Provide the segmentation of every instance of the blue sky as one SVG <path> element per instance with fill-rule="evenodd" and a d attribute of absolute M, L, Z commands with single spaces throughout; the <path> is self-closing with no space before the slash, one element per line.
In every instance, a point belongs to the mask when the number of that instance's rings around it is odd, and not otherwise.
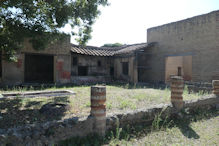
<path fill-rule="evenodd" d="M 101 14 L 93 26 L 92 38 L 87 45 L 100 46 L 107 43 L 115 43 L 117 42 L 125 44 L 129 44 L 146 42 L 146 32 L 147 28 L 156 26 L 172 22 L 207 13 L 212 11 L 219 10 L 219 0 L 109 0 L 110 6 L 101 8 Z M 65 32 L 70 32 L 70 28 L 71 27 L 67 26 L 64 28 Z M 70 42 L 75 43 L 73 36 Z"/>

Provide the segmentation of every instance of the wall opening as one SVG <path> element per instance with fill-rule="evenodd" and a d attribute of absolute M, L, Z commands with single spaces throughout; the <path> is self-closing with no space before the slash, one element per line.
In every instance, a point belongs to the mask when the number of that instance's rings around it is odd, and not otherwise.
<path fill-rule="evenodd" d="M 77 57 L 73 57 L 72 61 L 72 65 L 75 66 L 77 66 L 78 62 L 78 58 Z"/>
<path fill-rule="evenodd" d="M 44 83 L 52 83 L 54 80 L 54 59 L 52 55 L 30 54 L 25 54 L 25 73 L 24 78 L 25 82 L 29 82 Z"/>
<path fill-rule="evenodd" d="M 180 76 L 181 76 L 185 79 L 183 80 L 190 81 L 192 78 L 192 56 L 169 56 L 171 57 L 166 57 L 165 66 L 165 82 L 169 82 L 172 75 L 173 76 L 177 75 Z"/>
<path fill-rule="evenodd" d="M 110 67 L 110 76 L 114 76 L 114 67 Z"/>
<path fill-rule="evenodd" d="M 122 62 L 122 71 L 123 75 L 128 75 L 128 70 L 129 70 L 128 66 L 128 62 Z"/>
<path fill-rule="evenodd" d="M 88 67 L 86 66 L 78 66 L 78 76 L 87 76 L 88 74 Z"/>
<path fill-rule="evenodd" d="M 100 66 L 102 65 L 100 60 L 99 59 L 97 63 L 98 67 L 102 67 Z"/>
<path fill-rule="evenodd" d="M 182 68 L 180 67 L 178 67 L 178 74 L 177 72 L 178 76 L 182 76 Z"/>

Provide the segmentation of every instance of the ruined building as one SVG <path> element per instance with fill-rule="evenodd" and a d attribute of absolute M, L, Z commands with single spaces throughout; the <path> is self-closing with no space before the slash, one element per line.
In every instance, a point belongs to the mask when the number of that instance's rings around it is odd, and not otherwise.
<path fill-rule="evenodd" d="M 194 81 L 199 81 L 210 82 L 215 79 L 219 79 L 219 11 L 213 11 L 213 12 L 206 14 L 175 22 L 147 29 L 147 42 L 157 42 L 157 46 L 153 48 L 144 51 L 145 55 L 142 55 L 138 62 L 143 65 L 145 61 L 146 63 L 147 69 L 142 70 L 140 75 L 143 82 L 153 81 L 160 81 L 167 82 L 171 75 L 179 75 L 183 76 L 185 80 Z"/>
<path fill-rule="evenodd" d="M 41 51 L 34 50 L 29 42 L 25 41 L 24 48 L 18 51 L 16 55 L 19 61 L 15 62 L 10 62 L 0 59 L 0 82 L 2 85 L 30 83 L 58 83 L 56 84 L 71 83 L 104 82 L 108 80 L 121 80 L 133 83 L 142 82 L 168 82 L 171 76 L 176 75 L 183 76 L 185 80 L 192 81 L 201 81 L 210 82 L 214 79 L 219 79 L 219 11 L 213 11 L 213 12 L 206 14 L 171 23 L 147 29 L 147 43 L 128 45 L 124 45 L 120 47 L 93 47 L 89 46 L 85 47 L 80 47 L 70 43 L 70 37 L 67 37 L 65 41 L 52 45 L 46 49 Z"/>

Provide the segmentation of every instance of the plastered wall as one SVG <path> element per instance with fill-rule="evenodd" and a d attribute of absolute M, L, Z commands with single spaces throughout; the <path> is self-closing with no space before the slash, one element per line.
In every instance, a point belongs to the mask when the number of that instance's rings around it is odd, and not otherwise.
<path fill-rule="evenodd" d="M 71 48 L 70 41 L 70 37 L 66 37 L 66 40 L 61 41 L 54 44 L 43 50 L 38 51 L 33 49 L 32 45 L 27 41 L 29 40 L 25 40 L 24 44 L 24 48 L 20 49 L 22 50 L 17 51 L 16 58 L 17 56 L 17 61 L 15 62 L 9 62 L 5 60 L 2 61 L 2 80 L 0 84 L 5 85 L 14 85 L 24 83 L 24 78 L 25 74 L 24 70 L 25 70 L 25 53 L 32 54 L 30 53 L 42 55 L 45 54 L 49 54 L 54 56 L 54 82 L 59 83 L 66 83 L 70 82 L 71 66 L 71 61 L 70 46 Z"/>
<path fill-rule="evenodd" d="M 78 76 L 78 66 L 87 66 L 88 68 L 88 76 L 110 76 L 110 67 L 113 67 L 113 58 L 111 57 L 105 57 L 95 56 L 81 55 L 73 53 L 72 52 L 71 61 L 71 72 L 72 76 Z M 77 65 L 74 66 L 73 63 L 73 57 L 77 58 Z M 98 66 L 98 61 L 100 62 L 100 66 Z"/>

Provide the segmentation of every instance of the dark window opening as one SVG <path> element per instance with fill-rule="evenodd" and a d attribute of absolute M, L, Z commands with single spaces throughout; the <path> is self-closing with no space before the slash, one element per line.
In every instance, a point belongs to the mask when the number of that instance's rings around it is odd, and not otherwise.
<path fill-rule="evenodd" d="M 110 67 L 110 76 L 114 76 L 114 67 Z"/>
<path fill-rule="evenodd" d="M 128 69 L 129 71 L 128 66 L 128 62 L 123 62 L 122 65 L 122 71 L 124 75 L 128 75 Z"/>
<path fill-rule="evenodd" d="M 78 76 L 87 76 L 88 74 L 88 67 L 86 66 L 78 66 Z"/>
<path fill-rule="evenodd" d="M 178 67 L 178 76 L 182 76 L 182 68 L 180 67 Z"/>
<path fill-rule="evenodd" d="M 2 77 L 2 52 L 0 50 L 0 77 Z"/>
<path fill-rule="evenodd" d="M 73 60 L 73 66 L 76 66 L 78 64 L 78 60 L 77 57 L 73 57 L 72 62 Z"/>
<path fill-rule="evenodd" d="M 101 61 L 99 59 L 97 63 L 99 68 L 100 66 L 101 68 Z"/>

